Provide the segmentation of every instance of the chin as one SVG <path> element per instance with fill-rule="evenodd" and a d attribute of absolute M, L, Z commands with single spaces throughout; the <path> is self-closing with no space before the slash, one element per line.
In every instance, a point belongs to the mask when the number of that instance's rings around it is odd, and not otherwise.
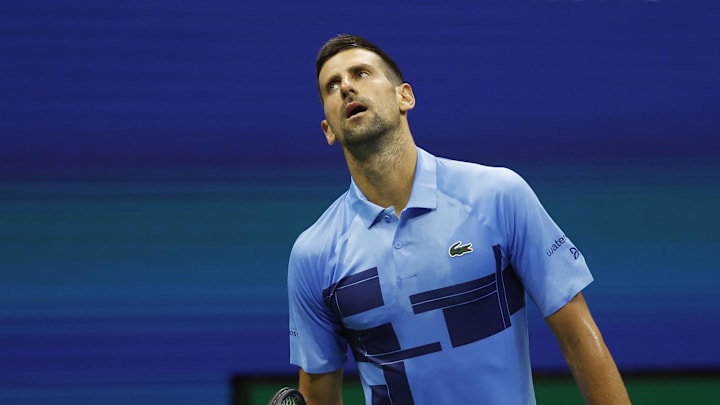
<path fill-rule="evenodd" d="M 345 133 L 343 139 L 341 143 L 346 146 L 359 146 L 371 143 L 383 137 L 385 133 L 384 131 L 366 131 L 362 132 L 358 131 L 350 131 L 349 133 Z"/>

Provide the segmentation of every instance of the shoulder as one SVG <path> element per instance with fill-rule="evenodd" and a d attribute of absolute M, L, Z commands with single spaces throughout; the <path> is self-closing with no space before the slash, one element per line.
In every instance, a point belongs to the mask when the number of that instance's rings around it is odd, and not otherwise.
<path fill-rule="evenodd" d="M 348 192 L 345 192 L 334 201 L 313 224 L 303 231 L 296 239 L 293 245 L 290 258 L 291 264 L 311 260 L 318 260 L 320 255 L 333 251 L 332 246 L 338 235 L 343 233 L 347 223 L 349 214 L 346 202 Z"/>
<path fill-rule="evenodd" d="M 442 191 L 449 194 L 469 194 L 469 197 L 476 196 L 510 196 L 527 193 L 529 186 L 520 174 L 510 168 L 497 166 L 490 166 L 477 163 L 441 158 L 437 158 L 438 166 L 438 188 Z"/>

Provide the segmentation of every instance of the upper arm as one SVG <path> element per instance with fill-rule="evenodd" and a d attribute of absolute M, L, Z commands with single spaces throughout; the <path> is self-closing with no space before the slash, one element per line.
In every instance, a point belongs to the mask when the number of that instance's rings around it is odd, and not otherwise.
<path fill-rule="evenodd" d="M 299 389 L 305 398 L 308 405 L 342 405 L 341 389 L 342 385 L 342 367 L 332 372 L 317 374 L 310 374 L 301 369 L 299 373 Z"/>

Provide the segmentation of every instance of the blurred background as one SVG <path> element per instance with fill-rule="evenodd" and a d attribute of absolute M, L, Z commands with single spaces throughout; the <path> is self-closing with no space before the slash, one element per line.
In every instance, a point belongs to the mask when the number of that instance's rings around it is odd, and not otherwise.
<path fill-rule="evenodd" d="M 556 221 L 583 251 L 597 280 L 584 292 L 621 370 L 628 376 L 690 376 L 720 387 L 720 304 L 718 300 L 720 227 L 720 5 L 712 0 L 462 1 L 370 1 L 361 3 L 270 1 L 9 1 L 0 2 L 0 402 L 10 404 L 230 404 L 237 379 L 292 377 L 297 370 L 288 364 L 286 270 L 291 244 L 350 183 L 340 148 L 327 146 L 319 124 L 323 116 L 316 90 L 314 58 L 322 43 L 338 33 L 358 33 L 377 43 L 399 62 L 418 99 L 409 121 L 418 145 L 439 156 L 509 167 L 526 177 Z M 566 368 L 551 334 L 531 304 L 531 343 L 536 374 L 565 376 Z"/>

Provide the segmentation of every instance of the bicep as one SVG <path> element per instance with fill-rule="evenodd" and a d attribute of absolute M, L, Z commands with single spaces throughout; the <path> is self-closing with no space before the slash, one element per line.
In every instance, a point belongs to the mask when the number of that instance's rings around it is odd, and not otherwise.
<path fill-rule="evenodd" d="M 332 372 L 317 374 L 310 374 L 301 369 L 299 375 L 299 389 L 305 398 L 308 405 L 342 405 L 341 393 L 342 381 L 342 368 Z"/>

